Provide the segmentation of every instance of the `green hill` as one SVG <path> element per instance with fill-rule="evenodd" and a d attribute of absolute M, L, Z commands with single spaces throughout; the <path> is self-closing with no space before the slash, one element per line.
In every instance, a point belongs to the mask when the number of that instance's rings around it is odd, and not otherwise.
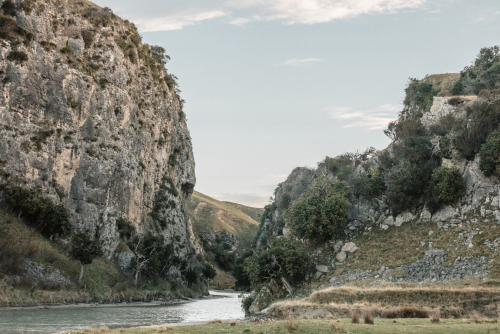
<path fill-rule="evenodd" d="M 206 234 L 217 234 L 225 231 L 235 236 L 238 243 L 237 250 L 238 252 L 244 249 L 248 249 L 255 238 L 258 230 L 259 221 L 264 209 L 248 207 L 243 205 L 229 202 L 222 202 L 201 193 L 194 191 L 192 198 L 188 205 L 188 212 L 193 224 L 194 233 L 201 238 Z"/>

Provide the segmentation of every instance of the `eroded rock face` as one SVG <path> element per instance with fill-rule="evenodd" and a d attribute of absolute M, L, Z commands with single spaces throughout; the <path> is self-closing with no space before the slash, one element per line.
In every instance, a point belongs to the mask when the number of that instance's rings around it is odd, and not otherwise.
<path fill-rule="evenodd" d="M 27 187 L 41 187 L 45 195 L 62 202 L 69 211 L 74 229 L 84 229 L 99 236 L 107 256 L 112 257 L 120 239 L 115 222 L 121 217 L 132 222 L 139 233 L 161 233 L 172 243 L 180 256 L 185 257 L 194 248 L 190 223 L 183 210 L 196 182 L 191 140 L 180 99 L 163 65 L 161 57 L 142 44 L 134 25 L 117 17 L 108 10 L 100 8 L 88 2 L 64 0 L 59 3 L 36 1 L 29 12 L 20 10 L 14 18 L 18 25 L 35 34 L 32 43 L 18 43 L 2 40 L 0 47 L 0 152 L 2 182 L 6 182 L 6 175 L 25 180 Z M 15 50 L 26 54 L 28 59 L 22 62 L 9 56 Z"/>

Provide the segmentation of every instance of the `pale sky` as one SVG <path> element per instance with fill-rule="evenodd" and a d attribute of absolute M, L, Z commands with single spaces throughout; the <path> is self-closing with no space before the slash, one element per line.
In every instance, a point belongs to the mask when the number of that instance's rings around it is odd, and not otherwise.
<path fill-rule="evenodd" d="M 404 89 L 409 77 L 421 78 L 428 74 L 458 72 L 473 60 L 481 47 L 500 45 L 500 0 L 149 0 L 96 0 L 97 4 L 110 7 L 117 14 L 136 23 L 145 43 L 163 46 L 172 60 L 166 65 L 169 71 L 178 77 L 194 147 L 197 181 L 196 190 L 215 198 L 253 206 L 265 206 L 276 187 L 297 166 L 313 167 L 326 156 L 335 156 L 347 151 L 363 150 L 371 145 L 382 150 L 389 142 L 382 130 L 388 122 L 396 118 L 404 97 Z"/>

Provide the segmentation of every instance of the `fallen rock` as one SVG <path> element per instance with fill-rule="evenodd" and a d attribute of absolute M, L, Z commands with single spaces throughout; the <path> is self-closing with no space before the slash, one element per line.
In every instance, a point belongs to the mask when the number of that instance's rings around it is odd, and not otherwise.
<path fill-rule="evenodd" d="M 358 248 L 356 244 L 352 242 L 349 242 L 342 247 L 341 252 L 347 252 L 351 253 L 355 252 Z"/>

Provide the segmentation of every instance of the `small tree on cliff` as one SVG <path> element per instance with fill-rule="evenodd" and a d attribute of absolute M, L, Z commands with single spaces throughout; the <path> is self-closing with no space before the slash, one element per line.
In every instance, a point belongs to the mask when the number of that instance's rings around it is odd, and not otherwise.
<path fill-rule="evenodd" d="M 297 237 L 319 242 L 326 240 L 335 236 L 339 236 L 346 226 L 347 222 L 347 216 L 350 205 L 351 192 L 346 183 L 333 180 L 328 177 L 321 177 L 310 186 L 300 198 L 293 202 L 287 212 L 287 217 L 289 221 L 291 229 Z"/>
<path fill-rule="evenodd" d="M 73 235 L 71 245 L 70 256 L 74 259 L 80 262 L 81 266 L 81 270 L 78 283 L 79 282 L 80 284 L 83 276 L 84 269 L 84 265 L 91 264 L 93 260 L 103 255 L 101 247 L 97 238 L 91 239 L 88 233 L 80 231 Z"/>

